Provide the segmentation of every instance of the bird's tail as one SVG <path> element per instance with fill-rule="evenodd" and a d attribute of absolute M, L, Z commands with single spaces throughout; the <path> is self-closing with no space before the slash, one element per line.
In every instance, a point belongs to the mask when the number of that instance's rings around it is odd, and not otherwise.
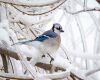
<path fill-rule="evenodd" d="M 26 42 L 18 42 L 13 44 L 12 45 L 12 46 L 17 45 L 21 45 L 25 43 Z"/>
<path fill-rule="evenodd" d="M 34 40 L 28 40 L 26 41 L 18 42 L 13 44 L 12 46 L 15 45 L 23 45 L 21 44 L 27 45 Z"/>

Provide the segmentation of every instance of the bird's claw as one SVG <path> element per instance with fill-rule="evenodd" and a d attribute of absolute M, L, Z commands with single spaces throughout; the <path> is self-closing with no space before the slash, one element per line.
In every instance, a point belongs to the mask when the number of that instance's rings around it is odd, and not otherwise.
<path fill-rule="evenodd" d="M 54 58 L 52 57 L 51 56 L 50 65 L 53 60 L 54 62 Z"/>

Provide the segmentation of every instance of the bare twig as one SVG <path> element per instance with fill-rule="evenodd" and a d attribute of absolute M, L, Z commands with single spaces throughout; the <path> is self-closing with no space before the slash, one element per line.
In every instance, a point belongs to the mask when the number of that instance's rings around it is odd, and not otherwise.
<path fill-rule="evenodd" d="M 82 79 L 71 72 L 70 75 L 73 79 L 75 78 L 79 79 L 80 80 L 85 80 L 83 79 Z M 75 79 L 75 80 L 76 80 L 77 79 Z"/>
<path fill-rule="evenodd" d="M 2 54 L 1 55 L 3 64 L 4 70 L 4 72 L 8 73 L 8 66 L 7 63 L 8 65 L 7 58 L 6 56 L 8 55 Z"/>

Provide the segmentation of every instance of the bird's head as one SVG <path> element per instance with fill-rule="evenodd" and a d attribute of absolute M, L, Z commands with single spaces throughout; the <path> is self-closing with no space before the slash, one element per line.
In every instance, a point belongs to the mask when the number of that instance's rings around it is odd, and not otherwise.
<path fill-rule="evenodd" d="M 64 32 L 64 30 L 63 30 L 61 25 L 58 23 L 54 23 L 52 29 L 52 31 L 58 34 L 61 34 L 59 33 Z"/>

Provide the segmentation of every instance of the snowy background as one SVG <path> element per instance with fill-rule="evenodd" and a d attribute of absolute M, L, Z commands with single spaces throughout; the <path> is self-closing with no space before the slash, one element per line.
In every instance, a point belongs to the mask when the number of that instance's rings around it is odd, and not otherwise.
<path fill-rule="evenodd" d="M 57 78 L 57 80 L 73 80 L 70 78 L 68 78 L 69 73 L 72 72 L 79 77 L 85 80 L 100 80 L 100 52 L 100 13 L 100 4 L 95 0 L 37 0 L 0 0 L 0 44 L 6 45 L 8 47 L 13 49 L 14 50 L 19 52 L 19 56 L 21 60 L 16 60 L 13 58 L 8 59 L 8 73 L 13 73 L 17 75 L 28 75 L 37 77 L 38 76 L 40 80 L 49 80 Z M 66 69 L 65 73 L 61 71 L 59 71 L 55 73 L 55 71 L 50 71 L 39 68 L 35 66 L 34 65 L 38 62 L 42 62 L 48 64 L 49 64 L 50 60 L 46 54 L 46 58 L 42 59 L 40 57 L 36 57 L 40 55 L 38 51 L 33 47 L 32 47 L 24 45 L 11 46 L 15 43 L 25 40 L 33 39 L 45 31 L 51 28 L 53 23 L 60 23 L 62 26 L 65 32 L 61 35 L 62 40 L 61 41 L 61 45 L 56 55 L 55 60 L 52 65 Z M 26 60 L 27 56 L 28 57 L 32 57 L 31 63 Z M 3 65 L 2 63 L 2 59 L 0 59 L 1 60 L 0 67 L 2 73 L 2 69 Z M 13 69 L 12 71 L 12 67 L 13 65 Z M 25 74 L 23 73 L 26 72 Z"/>

